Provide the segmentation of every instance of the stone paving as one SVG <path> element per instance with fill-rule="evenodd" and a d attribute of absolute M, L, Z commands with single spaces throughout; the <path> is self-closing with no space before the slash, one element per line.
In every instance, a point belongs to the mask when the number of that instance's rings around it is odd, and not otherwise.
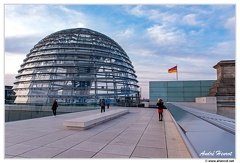
<path fill-rule="evenodd" d="M 158 114 L 156 109 L 127 107 L 130 113 L 86 130 L 74 130 L 64 129 L 63 124 L 64 121 L 70 119 L 84 116 L 92 114 L 99 113 L 101 109 L 88 111 L 53 116 L 5 123 L 5 158 L 9 159 L 10 158 L 192 158 L 176 127 L 172 119 L 168 110 L 164 110 L 164 116 L 163 121 L 158 121 Z M 116 107 L 111 107 L 110 109 L 119 109 Z"/>

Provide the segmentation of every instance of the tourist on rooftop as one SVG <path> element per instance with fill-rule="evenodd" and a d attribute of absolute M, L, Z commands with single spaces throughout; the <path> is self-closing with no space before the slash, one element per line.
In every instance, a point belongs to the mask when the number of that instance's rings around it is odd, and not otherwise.
<path fill-rule="evenodd" d="M 101 99 L 100 103 L 101 109 L 101 113 L 104 112 L 105 112 L 105 107 L 106 103 L 104 98 L 102 99 Z"/>
<path fill-rule="evenodd" d="M 159 121 L 162 121 L 163 115 L 163 110 L 165 107 L 163 102 L 162 99 L 158 99 L 157 105 L 158 109 L 159 117 Z"/>
<path fill-rule="evenodd" d="M 109 109 L 110 101 L 110 99 L 107 99 L 106 101 L 107 109 Z"/>
<path fill-rule="evenodd" d="M 52 109 L 54 117 L 55 115 L 56 117 L 56 112 L 58 105 L 56 99 L 54 97 L 53 102 Z"/>

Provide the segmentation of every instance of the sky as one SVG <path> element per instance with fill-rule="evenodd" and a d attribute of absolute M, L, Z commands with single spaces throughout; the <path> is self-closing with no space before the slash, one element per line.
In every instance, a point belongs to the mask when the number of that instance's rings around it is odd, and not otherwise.
<path fill-rule="evenodd" d="M 14 4 L 4 4 L 4 12 L 4 85 L 13 85 L 17 72 L 30 50 L 42 39 L 50 34 L 64 29 L 75 28 L 88 28 L 104 34 L 110 37 L 114 40 L 122 47 L 129 57 L 133 65 L 136 72 L 138 83 L 141 88 L 141 94 L 142 98 L 149 98 L 149 81 L 172 81 L 176 80 L 176 73 L 168 73 L 168 69 L 178 65 L 178 80 L 216 80 L 216 70 L 212 67 L 222 60 L 232 60 L 236 59 L 236 6 L 233 4 L 137 4 L 77 4 L 24 4 L 20 5 Z"/>

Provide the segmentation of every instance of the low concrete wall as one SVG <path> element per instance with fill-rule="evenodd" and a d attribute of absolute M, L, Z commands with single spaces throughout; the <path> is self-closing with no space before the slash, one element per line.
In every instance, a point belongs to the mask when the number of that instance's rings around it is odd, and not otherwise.
<path fill-rule="evenodd" d="M 52 111 L 51 108 L 53 106 L 49 105 L 5 105 L 5 110 L 23 110 L 27 111 L 25 110 L 34 111 L 36 110 L 41 111 Z M 97 106 L 91 105 L 93 106 L 63 106 L 59 105 L 57 109 L 58 112 L 76 112 L 95 109 L 100 109 L 100 106 L 96 105 Z"/>
<path fill-rule="evenodd" d="M 157 102 L 149 102 L 149 107 L 153 108 L 157 108 Z M 165 105 L 165 102 L 164 103 Z"/>
<path fill-rule="evenodd" d="M 187 102 L 171 102 L 174 103 L 180 104 L 185 106 L 190 107 L 204 111 L 212 113 L 215 113 L 216 115 L 217 111 L 217 104 L 215 103 L 216 104 L 212 103 L 203 103 Z"/>
<path fill-rule="evenodd" d="M 217 114 L 228 117 L 228 118 L 235 119 L 235 106 L 230 106 L 232 105 L 229 106 L 225 105 L 223 106 L 219 106 L 218 105 Z"/>
<path fill-rule="evenodd" d="M 216 97 L 196 97 L 195 100 L 196 103 L 215 103 L 216 105 Z"/>
<path fill-rule="evenodd" d="M 147 108 L 149 107 L 149 102 L 142 102 L 143 105 L 144 103 L 144 107 Z"/>
<path fill-rule="evenodd" d="M 51 116 L 53 115 L 50 105 L 5 105 L 5 122 L 6 122 L 29 119 L 42 117 Z M 62 106 L 60 104 L 57 110 L 57 114 L 62 114 L 75 112 L 79 112 L 88 110 L 92 110 L 99 109 L 100 111 L 100 106 Z"/>

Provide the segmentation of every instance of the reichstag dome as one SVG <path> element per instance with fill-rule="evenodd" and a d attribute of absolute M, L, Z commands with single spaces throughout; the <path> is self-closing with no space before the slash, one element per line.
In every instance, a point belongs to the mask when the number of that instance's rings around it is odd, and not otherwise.
<path fill-rule="evenodd" d="M 115 102 L 122 98 L 127 98 L 131 99 L 136 98 L 139 94 L 137 77 L 135 74 L 134 68 L 128 56 L 121 46 L 108 36 L 92 30 L 84 28 L 77 28 L 58 31 L 44 38 L 35 45 L 26 56 L 16 77 L 13 89 L 16 94 L 15 103 L 51 103 L 55 97 L 59 103 L 68 103 L 72 104 L 91 103 L 99 101 L 102 98 L 109 99 L 113 102 Z"/>

